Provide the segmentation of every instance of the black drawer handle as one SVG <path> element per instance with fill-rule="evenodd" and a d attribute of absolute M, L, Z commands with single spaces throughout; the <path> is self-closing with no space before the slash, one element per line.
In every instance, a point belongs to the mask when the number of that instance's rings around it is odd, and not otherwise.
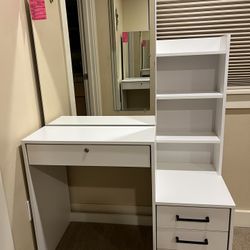
<path fill-rule="evenodd" d="M 210 222 L 210 220 L 208 216 L 206 217 L 204 218 L 206 219 L 196 219 L 186 218 L 182 218 L 178 215 L 176 215 L 176 221 L 180 221 L 193 222 L 208 223 Z"/>
<path fill-rule="evenodd" d="M 88 153 L 90 151 L 89 148 L 85 148 L 84 151 L 84 152 Z"/>
<path fill-rule="evenodd" d="M 206 239 L 203 241 L 194 241 L 180 240 L 178 236 L 176 238 L 176 243 L 187 244 L 203 245 L 208 245 L 208 239 Z"/>

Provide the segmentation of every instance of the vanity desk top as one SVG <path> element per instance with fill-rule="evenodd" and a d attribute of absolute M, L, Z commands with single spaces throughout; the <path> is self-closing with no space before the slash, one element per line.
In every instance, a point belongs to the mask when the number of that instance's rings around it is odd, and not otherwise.
<path fill-rule="evenodd" d="M 151 115 L 153 116 L 61 116 L 58 118 L 49 123 L 48 126 L 154 126 L 156 125 L 155 116 Z"/>
<path fill-rule="evenodd" d="M 45 126 L 22 140 L 23 143 L 28 144 L 80 144 L 84 143 L 95 144 L 150 144 L 155 142 L 155 126 L 90 126 Z"/>

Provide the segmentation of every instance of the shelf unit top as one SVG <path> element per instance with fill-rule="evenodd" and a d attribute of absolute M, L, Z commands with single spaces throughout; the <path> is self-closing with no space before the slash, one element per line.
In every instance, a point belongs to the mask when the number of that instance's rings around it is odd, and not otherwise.
<path fill-rule="evenodd" d="M 170 205 L 189 206 L 212 207 L 234 207 L 235 205 L 233 200 L 226 186 L 222 177 L 215 172 L 203 171 L 163 170 L 156 170 L 156 205 Z"/>
<path fill-rule="evenodd" d="M 223 94 L 218 92 L 209 92 L 205 93 L 176 93 L 158 94 L 156 95 L 156 99 L 159 100 L 164 100 L 185 99 L 218 99 L 223 98 Z"/>
<path fill-rule="evenodd" d="M 156 142 L 159 143 L 208 143 L 215 144 L 220 143 L 220 139 L 218 136 L 214 135 L 187 135 L 184 134 L 180 135 L 157 135 L 156 138 Z"/>
<path fill-rule="evenodd" d="M 155 116 L 60 116 L 60 117 L 54 120 L 47 125 L 49 126 L 155 126 L 156 122 L 155 120 Z"/>
<path fill-rule="evenodd" d="M 228 37 L 227 35 L 225 36 L 220 37 L 198 38 L 179 39 L 165 40 L 160 40 L 156 42 L 156 53 L 157 57 L 178 56 L 202 55 L 203 55 L 226 54 L 227 52 Z"/>
<path fill-rule="evenodd" d="M 38 144 L 151 144 L 155 142 L 155 126 L 46 126 L 41 128 L 32 134 L 28 136 L 22 140 L 23 143 Z"/>

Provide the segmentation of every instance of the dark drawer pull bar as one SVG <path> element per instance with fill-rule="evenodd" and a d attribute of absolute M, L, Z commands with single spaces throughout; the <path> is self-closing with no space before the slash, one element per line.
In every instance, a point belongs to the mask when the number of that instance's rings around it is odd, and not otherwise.
<path fill-rule="evenodd" d="M 180 240 L 179 237 L 176 237 L 176 243 L 188 244 L 203 245 L 208 245 L 208 239 L 206 239 L 203 241 L 194 241 Z"/>
<path fill-rule="evenodd" d="M 180 221 L 193 222 L 208 223 L 210 222 L 210 220 L 208 216 L 206 217 L 204 218 L 206 219 L 196 219 L 186 218 L 182 218 L 178 215 L 176 215 L 176 221 Z"/>

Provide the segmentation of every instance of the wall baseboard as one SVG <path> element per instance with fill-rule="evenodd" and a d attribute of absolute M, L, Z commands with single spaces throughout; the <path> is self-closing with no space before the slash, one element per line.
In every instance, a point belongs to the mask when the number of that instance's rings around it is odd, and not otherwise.
<path fill-rule="evenodd" d="M 152 214 L 152 207 L 150 206 L 127 205 L 107 204 L 103 204 L 87 203 L 89 204 L 81 203 L 71 203 L 71 208 L 72 212 L 94 213 L 107 214 L 126 214 L 131 215 L 129 214 L 136 215 L 151 216 Z"/>
<path fill-rule="evenodd" d="M 234 226 L 239 227 L 250 227 L 250 210 L 240 210 L 236 209 L 235 211 L 234 220 Z"/>
<path fill-rule="evenodd" d="M 75 222 L 83 222 L 104 223 L 114 224 L 135 225 L 152 225 L 152 216 L 139 215 L 129 214 L 117 214 L 97 213 L 93 213 L 75 212 L 71 212 L 70 217 L 70 221 Z"/>

